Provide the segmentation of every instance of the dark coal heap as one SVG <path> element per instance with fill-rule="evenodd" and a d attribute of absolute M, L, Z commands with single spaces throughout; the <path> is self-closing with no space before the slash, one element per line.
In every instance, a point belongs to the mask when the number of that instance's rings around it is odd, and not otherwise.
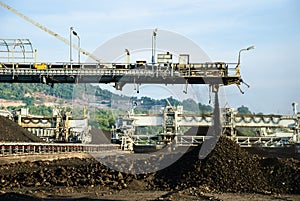
<path fill-rule="evenodd" d="M 91 144 L 106 144 L 110 143 L 110 131 L 108 131 L 96 128 L 91 128 L 90 132 L 92 139 L 92 140 Z"/>
<path fill-rule="evenodd" d="M 220 138 L 214 150 L 203 160 L 198 160 L 199 148 L 196 148 L 187 153 L 172 165 L 164 169 L 154 173 L 142 175 L 135 175 L 122 173 L 108 168 L 94 159 L 81 159 L 75 158 L 51 161 L 43 161 L 18 163 L 0 166 L 0 189 L 4 191 L 28 187 L 33 188 L 45 188 L 50 189 L 56 187 L 83 186 L 100 186 L 107 190 L 114 189 L 119 190 L 123 189 L 134 190 L 157 190 L 180 191 L 184 192 L 187 188 L 189 193 L 194 192 L 198 194 L 204 191 L 229 192 L 271 193 L 300 194 L 300 182 L 299 161 L 291 159 L 268 158 L 264 159 L 249 153 L 227 138 Z"/>
<path fill-rule="evenodd" d="M 10 120 L 9 119 L 2 116 L 0 116 L 0 128 L 1 132 L 0 137 L 0 142 L 43 142 L 43 140 L 20 126 L 15 122 Z"/>
<path fill-rule="evenodd" d="M 153 188 L 172 189 L 180 190 L 188 188 L 199 189 L 205 187 L 215 191 L 226 192 L 254 192 L 263 193 L 267 192 L 286 193 L 300 193 L 300 162 L 292 159 L 285 159 L 271 158 L 263 159 L 255 155 L 253 155 L 242 149 L 234 142 L 227 138 L 221 137 L 213 151 L 205 159 L 201 160 L 198 159 L 199 147 L 186 154 L 182 158 L 172 165 L 156 173 Z"/>

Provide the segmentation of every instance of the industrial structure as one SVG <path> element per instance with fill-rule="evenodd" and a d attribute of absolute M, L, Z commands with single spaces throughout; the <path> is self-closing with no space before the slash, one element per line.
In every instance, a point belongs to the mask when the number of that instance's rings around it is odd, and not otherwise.
<path fill-rule="evenodd" d="M 237 63 L 214 62 L 196 63 L 190 63 L 189 55 L 185 53 L 179 55 L 178 61 L 173 61 L 171 52 L 155 55 L 156 44 L 152 43 L 152 60 L 149 64 L 145 61 L 130 62 L 130 53 L 126 48 L 126 63 L 109 63 L 103 61 L 87 51 L 72 43 L 72 35 L 79 36 L 71 26 L 70 31 L 70 41 L 36 22 L 1 1 L 1 6 L 9 10 L 40 29 L 53 36 L 70 46 L 70 61 L 61 63 L 55 62 L 38 62 L 36 58 L 37 51 L 33 49 L 31 42 L 27 39 L 0 39 L 0 82 L 15 83 L 39 83 L 48 84 L 52 86 L 57 83 L 104 83 L 113 85 L 116 89 L 121 90 L 126 83 L 135 84 L 138 93 L 140 84 L 180 84 L 185 86 L 185 93 L 189 84 L 207 84 L 217 97 L 220 86 L 236 85 L 243 94 L 240 86 L 243 82 L 240 73 L 240 60 L 241 52 L 253 49 L 254 45 L 240 50 Z M 170 143 L 174 143 L 178 146 L 191 146 L 200 144 L 205 140 L 213 137 L 203 133 L 192 135 L 185 135 L 186 128 L 197 127 L 209 128 L 214 126 L 217 117 L 212 115 L 192 114 L 185 114 L 182 107 L 174 107 L 170 105 L 165 107 L 161 114 L 145 115 L 131 113 L 127 116 L 119 119 L 112 131 L 112 141 L 121 143 L 123 149 L 132 150 L 143 140 L 148 147 L 161 148 Z M 289 116 L 283 115 L 240 115 L 230 108 L 224 108 L 220 116 L 224 134 L 243 146 L 282 146 L 294 144 L 299 145 L 300 140 L 299 133 L 299 116 L 294 103 L 294 114 Z M 47 138 L 51 136 L 58 140 L 71 141 L 70 137 L 86 136 L 85 131 L 79 129 L 77 125 L 87 128 L 87 120 L 74 120 L 67 114 L 57 114 L 50 118 L 28 116 L 21 111 L 17 116 L 16 121 L 21 125 L 37 135 Z M 72 58 L 72 48 L 77 49 L 81 54 L 88 55 L 95 63 L 88 63 L 74 62 Z M 136 135 L 137 127 L 161 127 L 160 131 L 151 136 Z M 241 128 L 257 128 L 256 136 L 238 136 L 237 131 Z M 35 152 L 36 148 L 31 149 L 31 145 L 20 145 L 23 151 Z M 2 145 L 2 153 L 12 152 L 8 145 Z M 268 130 L 278 129 L 283 129 L 282 133 L 269 134 Z M 152 36 L 155 40 L 157 30 L 155 30 Z M 55 150 L 50 147 L 46 150 Z M 82 132 L 81 136 L 75 134 Z M 16 149 L 19 150 L 19 144 Z"/>
<path fill-rule="evenodd" d="M 148 63 L 144 61 L 137 61 L 131 64 L 129 58 L 126 63 L 76 63 L 72 62 L 58 63 L 40 63 L 33 61 L 35 52 L 29 40 L 19 39 L 2 39 L 0 46 L 5 47 L 1 53 L 5 55 L 0 57 L 5 61 L 0 61 L 0 82 L 17 83 L 39 83 L 48 84 L 52 86 L 56 83 L 109 83 L 119 90 L 126 84 L 135 84 L 138 93 L 140 84 L 180 84 L 185 86 L 185 93 L 189 84 L 208 84 L 212 92 L 217 96 L 220 86 L 237 85 L 239 89 L 243 93 L 239 86 L 243 83 L 247 86 L 243 81 L 240 74 L 240 53 L 245 50 L 253 49 L 254 45 L 239 52 L 238 63 L 213 62 L 199 63 L 190 63 L 188 54 L 179 55 L 178 62 L 174 62 L 171 53 L 157 55 L 157 63 Z M 212 127 L 215 116 L 209 115 L 183 114 L 183 107 L 166 106 L 161 114 L 153 115 L 141 115 L 132 113 L 126 118 L 117 121 L 117 125 L 112 131 L 112 142 L 121 142 L 121 147 L 126 150 L 132 150 L 140 145 L 139 141 L 146 136 L 136 135 L 135 131 L 136 127 L 155 126 L 162 126 L 161 132 L 155 135 L 155 143 L 146 145 L 158 149 L 162 148 L 166 145 L 175 142 L 177 146 L 188 146 L 200 144 L 205 140 L 213 137 L 205 134 L 189 135 L 184 135 L 184 127 Z M 233 109 L 225 108 L 221 115 L 223 134 L 231 138 L 242 146 L 282 146 L 299 143 L 299 117 L 296 111 L 290 116 L 278 115 L 238 115 Z M 61 114 L 56 112 L 52 118 L 27 116 L 22 110 L 16 117 L 18 124 L 44 139 L 69 142 L 80 141 L 89 141 L 87 119 L 76 120 L 71 118 L 67 113 Z M 236 135 L 238 127 L 250 127 L 257 128 L 257 136 L 240 136 Z M 287 129 L 288 133 L 277 135 L 269 135 L 266 131 L 273 128 Z M 294 104 L 294 112 L 296 109 L 296 104 Z M 20 50 L 16 51 L 19 46 Z"/>
<path fill-rule="evenodd" d="M 170 61 L 171 53 L 157 55 L 160 60 L 156 64 L 137 61 L 133 63 L 71 63 L 67 62 L 63 63 L 37 63 L 31 59 L 34 58 L 32 46 L 29 40 L 24 40 L 28 43 L 23 43 L 24 39 L 17 39 L 13 40 L 7 39 L 0 39 L 2 47 L 2 60 L 0 64 L 0 82 L 27 83 L 42 83 L 52 85 L 56 83 L 112 83 L 117 89 L 121 89 L 126 83 L 141 84 L 147 83 L 150 84 L 199 84 L 222 85 L 228 85 L 235 84 L 239 85 L 243 82 L 239 73 L 239 64 L 233 63 L 215 62 L 207 63 L 189 63 L 189 60 L 185 60 L 186 54 L 179 55 L 179 60 L 177 64 Z M 20 47 L 19 56 L 15 58 L 15 47 Z M 32 57 L 25 56 L 29 55 Z"/>
<path fill-rule="evenodd" d="M 33 134 L 41 138 L 46 142 L 60 142 L 89 143 L 91 142 L 90 129 L 88 125 L 88 119 L 86 116 L 81 118 L 73 118 L 70 112 L 66 112 L 64 108 L 53 108 L 53 115 L 45 117 L 46 116 L 34 115 L 30 114 L 28 108 L 20 108 L 22 109 L 12 111 L 4 110 L 0 110 L 0 115 L 8 118 L 16 122 L 20 126 L 24 128 Z"/>
<path fill-rule="evenodd" d="M 133 110 L 127 115 L 118 119 L 115 127 L 112 131 L 112 142 L 120 143 L 122 148 L 126 150 L 133 150 L 139 147 L 152 151 L 160 149 L 167 145 L 175 142 L 175 146 L 195 146 L 203 143 L 203 141 L 214 137 L 209 134 L 208 129 L 213 127 L 215 117 L 211 114 L 184 114 L 182 106 L 173 107 L 168 105 L 161 113 L 148 115 L 144 114 L 134 114 Z M 223 108 L 221 114 L 222 134 L 237 142 L 242 147 L 260 146 L 263 147 L 281 147 L 293 145 L 300 146 L 300 117 L 297 111 L 295 104 L 293 104 L 294 115 L 271 115 L 239 114 L 232 108 Z M 159 127 L 158 132 L 153 134 L 141 135 L 136 134 L 139 127 Z M 240 128 L 254 128 L 254 133 L 250 136 L 242 135 L 238 133 Z M 184 133 L 191 128 L 196 128 L 196 132 L 192 135 Z"/>

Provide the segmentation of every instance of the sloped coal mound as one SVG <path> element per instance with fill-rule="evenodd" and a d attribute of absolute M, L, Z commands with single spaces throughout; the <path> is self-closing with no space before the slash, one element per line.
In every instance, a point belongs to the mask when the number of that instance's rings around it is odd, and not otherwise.
<path fill-rule="evenodd" d="M 44 141 L 40 138 L 31 133 L 25 129 L 21 127 L 16 123 L 2 116 L 0 116 L 0 142 L 42 142 Z"/>
<path fill-rule="evenodd" d="M 232 141 L 226 138 L 220 138 L 214 150 L 203 160 L 198 160 L 199 148 L 194 149 L 186 154 L 172 165 L 164 169 L 154 173 L 142 175 L 135 175 L 122 173 L 108 168 L 94 159 L 80 159 L 76 158 L 50 161 L 43 161 L 18 163 L 0 166 L 0 190 L 5 191 L 29 187 L 37 189 L 41 187 L 45 188 L 77 186 L 100 186 L 107 189 L 150 190 L 184 191 L 190 189 L 198 194 L 206 188 L 206 191 L 229 192 L 272 193 L 289 193 L 300 194 L 300 182 L 299 161 L 291 159 L 263 159 L 255 155 L 252 155 L 242 149 Z"/>
<path fill-rule="evenodd" d="M 266 192 L 287 193 L 300 193 L 300 162 L 292 159 L 263 159 L 255 155 L 253 155 L 242 149 L 235 143 L 229 139 L 224 137 L 221 137 L 214 150 L 203 160 L 198 160 L 199 148 L 197 148 L 186 154 L 182 158 L 172 165 L 156 173 L 152 187 L 159 189 L 177 189 L 179 190 L 189 188 L 198 189 L 204 186 L 216 191 L 225 192 L 255 192 L 262 193 Z"/>
<path fill-rule="evenodd" d="M 108 131 L 96 128 L 91 128 L 90 132 L 92 139 L 91 144 L 107 144 L 111 143 L 110 140 L 111 136 L 110 138 L 110 131 Z"/>

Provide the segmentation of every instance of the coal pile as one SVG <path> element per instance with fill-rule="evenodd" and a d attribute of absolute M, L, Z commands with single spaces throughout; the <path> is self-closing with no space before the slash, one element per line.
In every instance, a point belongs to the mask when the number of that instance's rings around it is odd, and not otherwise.
<path fill-rule="evenodd" d="M 110 138 L 110 131 L 106 131 L 106 130 L 95 128 L 91 128 L 90 132 L 92 139 L 91 143 L 94 144 L 106 144 L 111 143 L 110 140 L 111 136 Z"/>
<path fill-rule="evenodd" d="M 10 120 L 9 119 L 2 116 L 0 116 L 0 142 L 42 142 L 44 141 L 40 138 L 31 133 L 17 124 L 17 123 Z"/>
<path fill-rule="evenodd" d="M 260 162 L 261 168 L 268 181 L 268 185 L 269 189 L 272 192 L 285 193 L 291 193 L 300 194 L 300 161 L 292 159 L 269 158 L 265 158 L 267 159 L 262 159 Z"/>
<path fill-rule="evenodd" d="M 171 166 L 157 173 L 157 185 L 170 189 L 184 189 L 194 187 L 206 186 L 217 191 L 236 192 L 246 192 L 253 191 L 257 192 L 266 186 L 267 182 L 263 175 L 263 174 L 259 167 L 259 160 L 256 158 L 243 151 L 229 140 L 225 138 L 221 138 L 214 150 L 210 153 L 208 157 L 203 160 L 198 160 L 199 148 L 197 148 L 186 154 L 178 161 Z"/>
<path fill-rule="evenodd" d="M 221 137 L 214 150 L 203 160 L 198 160 L 199 148 L 195 149 L 184 156 L 174 164 L 158 172 L 155 177 L 153 188 L 182 190 L 191 188 L 196 189 L 206 188 L 221 192 L 248 192 L 265 193 L 269 192 L 280 193 L 291 193 L 300 194 L 300 167 L 299 161 L 283 159 L 263 159 L 255 155 L 253 155 L 242 149 L 234 142 L 224 137 Z"/>
<path fill-rule="evenodd" d="M 76 158 L 51 161 L 43 161 L 19 163 L 0 166 L 0 190 L 4 191 L 25 188 L 45 188 L 49 189 L 53 187 L 73 187 L 77 186 L 90 187 L 99 186 L 106 190 L 120 190 L 124 189 L 131 190 L 163 190 L 200 195 L 202 191 L 215 192 L 238 192 L 261 193 L 271 193 L 300 194 L 300 174 L 299 161 L 291 159 L 264 159 L 249 153 L 227 138 L 220 138 L 214 150 L 203 160 L 198 160 L 199 148 L 195 148 L 186 154 L 170 166 L 154 173 L 135 175 L 121 172 L 111 169 L 92 158 L 80 159 Z M 173 157 L 171 156 L 161 156 L 164 157 Z"/>
<path fill-rule="evenodd" d="M 13 189 L 23 187 L 49 187 L 62 186 L 66 187 L 73 186 L 91 186 L 100 185 L 109 189 L 116 189 L 120 190 L 127 187 L 127 183 L 131 181 L 129 177 L 119 172 L 112 170 L 92 159 L 82 159 L 75 158 L 71 159 L 57 160 L 49 162 L 45 161 L 19 163 L 0 166 L 0 171 L 2 174 L 0 177 L 0 187 L 2 190 Z"/>

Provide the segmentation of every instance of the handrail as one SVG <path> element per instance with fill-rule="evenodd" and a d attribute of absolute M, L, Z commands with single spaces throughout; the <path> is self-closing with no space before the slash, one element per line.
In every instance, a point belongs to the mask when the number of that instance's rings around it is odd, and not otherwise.
<path fill-rule="evenodd" d="M 70 153 L 71 152 L 97 152 L 110 151 L 119 149 L 119 145 L 111 144 L 102 144 L 98 145 L 90 144 L 68 143 L 49 143 L 17 142 L 1 142 L 0 145 L 0 156 L 12 155 L 33 154 L 59 153 L 66 152 Z"/>

